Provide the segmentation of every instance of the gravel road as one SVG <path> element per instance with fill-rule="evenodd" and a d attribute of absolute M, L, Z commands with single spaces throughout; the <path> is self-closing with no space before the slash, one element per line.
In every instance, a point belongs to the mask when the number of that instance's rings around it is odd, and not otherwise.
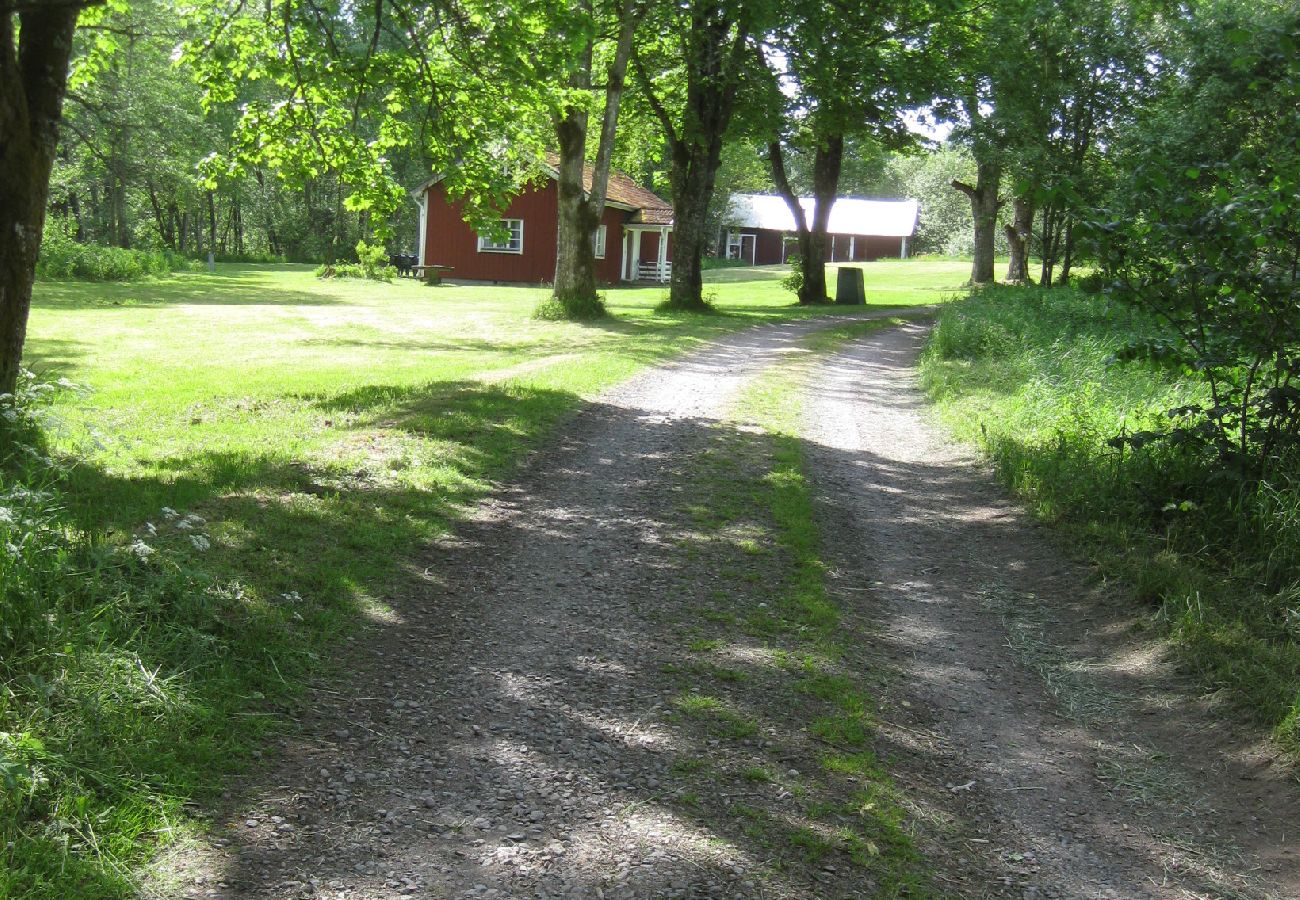
<path fill-rule="evenodd" d="M 778 758 L 782 778 L 751 789 L 772 816 L 797 813 L 802 775 L 780 730 L 790 711 L 756 709 L 764 728 L 732 742 L 684 726 L 671 707 L 687 657 L 682 623 L 726 586 L 716 558 L 682 552 L 694 457 L 711 447 L 740 391 L 763 371 L 799 356 L 799 339 L 824 321 L 757 327 L 641 375 L 592 403 L 447 541 L 412 563 L 408 587 L 389 601 L 393 611 L 343 649 L 342 674 L 311 690 L 293 732 L 245 785 L 234 785 L 210 837 L 167 853 L 147 894 L 172 897 L 863 897 L 880 895 L 879 883 L 843 860 L 785 864 L 749 832 L 692 810 L 680 776 L 683 759 L 710 760 L 719 773 Z M 1019 515 L 980 466 L 940 437 L 913 383 L 912 364 L 925 330 L 913 324 L 867 336 L 815 369 L 805 403 L 803 444 L 818 493 L 834 591 L 883 685 L 879 754 L 911 800 L 922 847 L 933 859 L 935 891 L 960 896 L 1067 897 L 1300 896 L 1293 832 L 1300 821 L 1296 787 L 1281 765 L 1210 721 L 1164 663 L 1130 642 L 1122 599 Z M 766 578 L 754 577 L 754 602 Z"/>

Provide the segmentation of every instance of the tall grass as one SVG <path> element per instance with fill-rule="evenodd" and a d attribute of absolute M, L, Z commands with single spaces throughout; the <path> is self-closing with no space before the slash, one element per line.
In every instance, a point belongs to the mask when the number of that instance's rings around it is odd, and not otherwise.
<path fill-rule="evenodd" d="M 957 435 L 982 447 L 1002 477 L 1039 516 L 1083 537 L 1098 557 L 1130 578 L 1139 600 L 1150 603 L 1189 663 L 1212 688 L 1223 688 L 1295 750 L 1300 750 L 1300 475 L 1298 466 L 1269 483 L 1248 484 L 1223 478 L 1210 460 L 1159 441 L 1136 449 L 1111 447 L 1109 440 L 1121 434 L 1166 429 L 1167 410 L 1206 399 L 1201 381 L 1145 362 L 1115 362 L 1116 352 L 1137 339 L 1158 336 L 1158 324 L 1134 309 L 1070 289 L 1004 288 L 986 289 L 944 309 L 922 361 L 923 382 Z"/>

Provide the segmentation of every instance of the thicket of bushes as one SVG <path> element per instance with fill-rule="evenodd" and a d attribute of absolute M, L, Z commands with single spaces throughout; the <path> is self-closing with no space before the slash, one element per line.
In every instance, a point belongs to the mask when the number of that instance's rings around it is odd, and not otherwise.
<path fill-rule="evenodd" d="M 371 245 L 362 240 L 357 243 L 355 249 L 358 263 L 334 263 L 322 265 L 314 271 L 317 278 L 356 278 L 390 282 L 396 274 L 396 269 L 389 264 L 389 256 L 381 244 Z"/>
<path fill-rule="evenodd" d="M 56 229 L 47 229 L 41 245 L 36 271 L 38 278 L 55 280 L 74 279 L 98 281 L 127 281 L 196 267 L 196 263 L 170 251 L 131 249 L 77 242 Z"/>
<path fill-rule="evenodd" d="M 1227 475 L 1223 459 L 1198 442 L 1114 440 L 1124 436 L 1170 432 L 1170 410 L 1205 408 L 1211 392 L 1202 376 L 1125 352 L 1167 338 L 1166 324 L 1131 304 L 1077 290 L 994 287 L 947 307 L 942 314 L 922 363 L 923 381 L 958 434 L 982 445 L 1007 483 L 1041 516 L 1082 535 L 1103 561 L 1129 577 L 1140 600 L 1149 601 L 1209 685 L 1226 688 L 1291 746 L 1300 750 L 1300 459 L 1279 460 L 1263 479 Z"/>

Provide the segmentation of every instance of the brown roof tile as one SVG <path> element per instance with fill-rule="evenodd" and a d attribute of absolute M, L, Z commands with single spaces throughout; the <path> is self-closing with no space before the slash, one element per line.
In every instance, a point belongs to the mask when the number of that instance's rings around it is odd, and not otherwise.
<path fill-rule="evenodd" d="M 638 184 L 624 173 L 611 169 L 607 186 L 606 199 L 608 203 L 615 203 L 632 207 L 639 211 L 633 218 L 633 222 L 662 225 L 671 225 L 673 221 L 673 212 L 671 204 L 654 193 Z M 584 164 L 583 177 L 583 188 L 590 193 L 594 169 L 590 164 Z M 559 160 L 557 154 L 547 154 L 547 164 L 553 168 L 558 165 Z"/>

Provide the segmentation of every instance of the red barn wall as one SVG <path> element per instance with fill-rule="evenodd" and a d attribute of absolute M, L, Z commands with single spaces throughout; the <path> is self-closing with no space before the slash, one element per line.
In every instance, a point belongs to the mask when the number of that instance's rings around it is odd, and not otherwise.
<path fill-rule="evenodd" d="M 444 186 L 437 183 L 428 189 L 424 260 L 426 264 L 448 265 L 454 268 L 446 277 L 453 279 L 531 283 L 550 283 L 554 280 L 558 237 L 558 196 L 556 182 L 549 182 L 516 196 L 501 217 L 523 219 L 523 253 L 479 252 L 477 234 L 463 220 L 463 203 L 449 200 Z M 597 280 L 609 283 L 617 282 L 620 276 L 623 227 L 630 213 L 607 206 L 602 221 L 606 226 L 606 255 L 595 261 Z"/>
<path fill-rule="evenodd" d="M 901 238 L 839 234 L 827 234 L 824 249 L 824 257 L 827 262 L 869 261 L 885 257 L 898 258 L 901 254 Z M 777 264 L 787 261 L 784 232 L 768 229 L 746 229 L 738 233 L 755 235 L 755 265 Z M 790 254 L 797 252 L 796 246 L 792 241 Z M 850 244 L 853 252 L 850 256 Z"/>
<path fill-rule="evenodd" d="M 606 206 L 602 222 L 606 227 L 606 249 L 605 258 L 595 260 L 596 278 L 603 283 L 615 283 L 620 282 L 623 246 L 623 225 L 632 213 Z"/>
<path fill-rule="evenodd" d="M 765 265 L 776 264 L 784 262 L 783 256 L 784 232 L 768 229 L 759 229 L 755 231 L 756 236 L 755 245 L 755 265 Z"/>

